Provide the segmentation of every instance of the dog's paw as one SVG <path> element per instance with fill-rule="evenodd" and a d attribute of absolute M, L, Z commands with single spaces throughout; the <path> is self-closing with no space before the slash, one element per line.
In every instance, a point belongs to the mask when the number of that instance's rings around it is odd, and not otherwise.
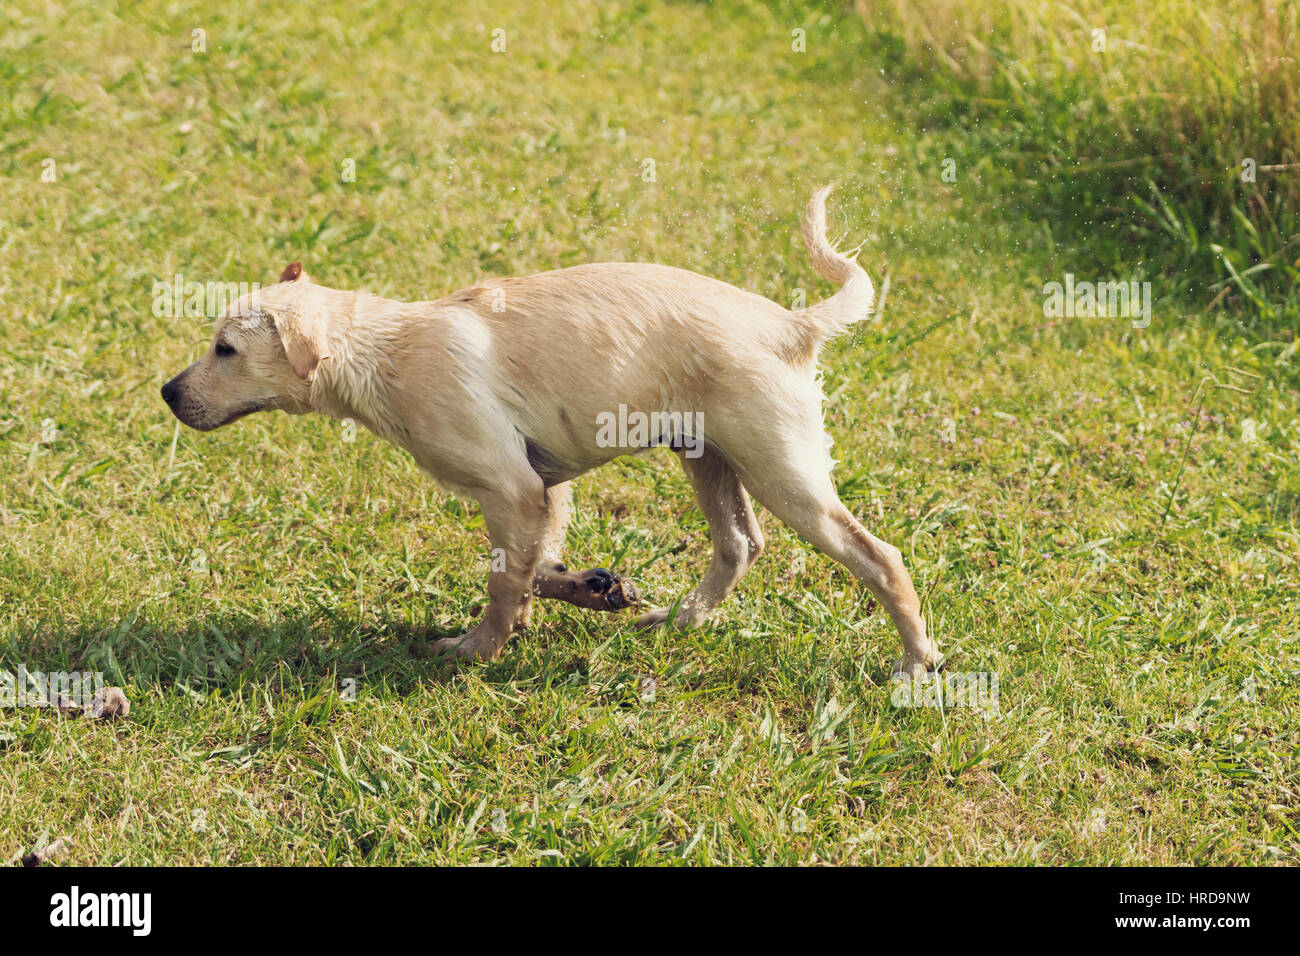
<path fill-rule="evenodd" d="M 639 629 L 649 629 L 661 626 L 667 627 L 673 630 L 685 630 L 691 628 L 696 622 L 696 618 L 684 607 L 675 608 L 668 606 L 651 609 L 639 616 L 633 625 Z"/>
<path fill-rule="evenodd" d="M 596 568 L 582 573 L 581 585 L 592 595 L 599 595 L 603 601 L 603 610 L 616 611 L 638 605 L 641 599 L 641 595 L 635 583 L 604 568 Z"/>
<path fill-rule="evenodd" d="M 429 648 L 433 655 L 445 655 L 452 658 L 474 661 L 490 661 L 499 657 L 505 643 L 504 639 L 498 640 L 496 635 L 487 633 L 479 625 L 463 634 L 438 640 Z"/>
<path fill-rule="evenodd" d="M 937 672 L 942 666 L 944 662 L 944 656 L 936 648 L 930 650 L 928 654 L 923 657 L 906 655 L 894 662 L 891 672 L 891 679 L 920 679 L 930 673 Z"/>
<path fill-rule="evenodd" d="M 646 612 L 640 615 L 634 623 L 634 626 L 639 629 L 649 629 L 663 625 L 667 622 L 671 609 L 666 607 L 659 607 Z"/>
<path fill-rule="evenodd" d="M 641 601 L 641 594 L 638 587 L 630 580 L 603 568 L 595 568 L 580 572 L 569 572 L 560 564 L 554 569 L 537 577 L 534 586 L 534 593 L 543 598 L 562 600 L 588 609 L 612 612 L 639 605 Z"/>

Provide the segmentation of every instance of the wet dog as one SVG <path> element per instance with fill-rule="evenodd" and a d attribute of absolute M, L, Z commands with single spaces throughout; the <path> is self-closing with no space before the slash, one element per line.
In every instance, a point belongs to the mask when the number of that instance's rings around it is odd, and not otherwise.
<path fill-rule="evenodd" d="M 714 553 L 704 578 L 675 605 L 644 610 L 636 623 L 684 628 L 700 622 L 731 592 L 764 548 L 749 496 L 855 574 L 885 608 L 902 636 L 903 652 L 893 671 L 917 676 L 938 665 L 939 650 L 927 635 L 916 593 L 897 548 L 871 535 L 840 501 L 831 478 L 816 361 L 823 343 L 869 315 L 875 291 L 864 269 L 826 240 L 825 187 L 810 200 L 801 228 L 816 272 L 841 287 L 827 300 L 796 311 L 714 279 L 659 264 L 595 263 L 524 277 L 492 279 L 436 301 L 402 302 L 316 284 L 294 262 L 275 284 L 240 298 L 219 318 L 210 350 L 164 386 L 161 395 L 181 422 L 200 430 L 213 429 L 256 411 L 314 412 L 355 420 L 408 451 L 425 471 L 482 506 L 493 550 L 486 612 L 464 635 L 440 640 L 436 650 L 491 660 L 528 621 L 534 594 L 610 611 L 639 603 L 635 586 L 605 569 L 569 573 L 559 558 L 570 507 L 570 480 L 620 455 L 662 443 L 676 450 L 710 528 Z"/>

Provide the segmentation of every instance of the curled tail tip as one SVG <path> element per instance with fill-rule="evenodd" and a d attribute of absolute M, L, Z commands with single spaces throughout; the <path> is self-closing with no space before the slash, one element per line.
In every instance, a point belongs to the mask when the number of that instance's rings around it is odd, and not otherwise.
<path fill-rule="evenodd" d="M 822 277 L 843 284 L 861 269 L 856 264 L 858 249 L 851 250 L 846 254 L 837 250 L 827 237 L 826 199 L 835 188 L 835 183 L 830 183 L 817 190 L 809 201 L 802 225 L 803 238 L 816 270 Z"/>
<path fill-rule="evenodd" d="M 802 225 L 803 238 L 815 271 L 821 276 L 840 285 L 839 291 L 829 299 L 803 310 L 799 313 L 810 321 L 807 334 L 813 351 L 823 342 L 849 326 L 870 316 L 874 306 L 874 287 L 864 269 L 856 262 L 861 246 L 845 252 L 838 251 L 827 236 L 826 200 L 836 186 L 832 183 L 819 188 L 809 201 Z"/>
<path fill-rule="evenodd" d="M 815 191 L 808 204 L 807 211 L 809 218 L 824 218 L 827 199 L 836 188 L 836 184 L 832 182 L 825 185 Z"/>

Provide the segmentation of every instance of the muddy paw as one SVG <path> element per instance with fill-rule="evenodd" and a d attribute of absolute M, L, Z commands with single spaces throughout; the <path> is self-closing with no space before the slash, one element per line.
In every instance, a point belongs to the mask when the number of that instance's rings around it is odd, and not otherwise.
<path fill-rule="evenodd" d="M 633 582 L 603 568 L 596 568 L 582 573 L 581 586 L 593 595 L 597 595 L 603 598 L 604 610 L 617 611 L 640 603 L 640 591 Z"/>
<path fill-rule="evenodd" d="M 596 568 L 578 572 L 565 571 L 562 565 L 537 579 L 533 588 L 537 595 L 544 598 L 561 600 L 589 609 L 614 612 L 638 605 L 641 599 L 640 591 L 632 581 L 603 568 Z"/>

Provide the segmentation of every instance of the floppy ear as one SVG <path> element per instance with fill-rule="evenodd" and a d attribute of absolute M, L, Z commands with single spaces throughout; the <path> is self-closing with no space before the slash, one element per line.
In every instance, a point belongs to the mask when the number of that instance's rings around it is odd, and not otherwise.
<path fill-rule="evenodd" d="M 274 313 L 274 322 L 291 367 L 295 374 L 304 381 L 309 381 L 320 361 L 329 358 L 325 323 L 318 314 L 287 310 Z"/>

